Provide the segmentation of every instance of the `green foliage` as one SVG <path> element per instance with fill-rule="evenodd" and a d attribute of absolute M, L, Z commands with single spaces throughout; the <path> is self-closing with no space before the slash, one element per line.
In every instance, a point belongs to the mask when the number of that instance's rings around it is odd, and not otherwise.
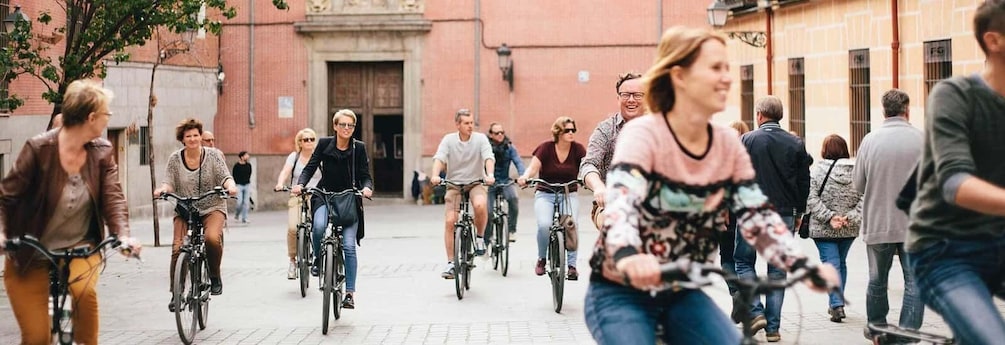
<path fill-rule="evenodd" d="M 65 24 L 50 33 L 37 33 L 32 31 L 33 21 L 18 22 L 15 29 L 0 40 L 7 43 L 0 51 L 0 79 L 10 81 L 22 75 L 29 75 L 42 81 L 48 89 L 41 97 L 58 106 L 61 102 L 61 96 L 70 82 L 80 79 L 105 76 L 104 60 L 110 58 L 115 63 L 128 60 L 127 47 L 145 45 L 160 27 L 177 34 L 203 29 L 211 34 L 219 34 L 222 28 L 221 19 L 230 19 L 236 16 L 235 8 L 228 5 L 226 0 L 60 0 L 60 6 L 65 12 Z M 50 36 L 53 32 L 65 37 L 65 49 L 54 64 L 51 55 L 44 52 L 50 49 L 50 45 L 38 39 L 38 34 Z M 0 108 L 15 109 L 24 103 L 17 95 L 11 94 L 0 100 Z M 53 23 L 53 14 L 45 12 L 38 15 L 35 20 L 42 24 Z M 208 16 L 201 22 L 197 16 L 204 5 L 207 13 L 219 13 L 223 16 Z M 276 9 L 288 10 L 287 0 L 271 0 Z"/>

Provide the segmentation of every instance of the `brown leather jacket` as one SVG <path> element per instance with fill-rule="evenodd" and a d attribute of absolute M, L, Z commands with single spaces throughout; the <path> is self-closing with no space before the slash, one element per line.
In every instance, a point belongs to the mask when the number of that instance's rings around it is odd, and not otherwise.
<path fill-rule="evenodd" d="M 60 129 L 54 129 L 38 135 L 28 140 L 19 154 L 11 171 L 0 182 L 0 230 L 9 238 L 27 234 L 40 238 L 51 218 L 69 177 L 61 165 L 58 152 L 57 137 Z M 81 169 L 81 176 L 88 188 L 94 208 L 92 229 L 97 229 L 100 239 L 110 235 L 129 236 L 128 207 L 119 181 L 117 164 L 113 159 L 111 143 L 101 137 L 84 145 L 88 157 Z M 14 261 L 22 273 L 31 258 L 33 249 L 23 248 L 14 253 Z"/>

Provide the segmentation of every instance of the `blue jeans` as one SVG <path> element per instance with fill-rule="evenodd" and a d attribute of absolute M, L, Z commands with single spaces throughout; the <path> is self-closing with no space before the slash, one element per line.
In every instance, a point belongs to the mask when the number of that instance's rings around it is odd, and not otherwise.
<path fill-rule="evenodd" d="M 243 221 L 246 221 L 248 216 L 249 211 L 251 194 L 250 193 L 250 184 L 242 185 L 238 183 L 237 188 L 238 188 L 237 201 L 235 216 L 235 219 Z"/>
<path fill-rule="evenodd" d="M 648 292 L 605 281 L 590 281 L 584 305 L 584 314 L 587 326 L 595 341 L 600 345 L 615 344 L 655 344 L 655 331 L 657 322 L 664 327 L 664 341 L 669 344 L 738 344 L 742 336 L 731 321 L 705 293 L 699 290 L 682 290 L 678 292 L 662 292 L 654 297 Z"/>
<path fill-rule="evenodd" d="M 923 322 L 924 305 L 918 290 L 912 270 L 909 265 L 910 255 L 907 254 L 903 243 L 886 243 L 880 244 L 867 245 L 867 252 L 869 267 L 869 280 L 866 298 L 867 319 L 869 323 L 887 324 L 886 317 L 889 311 L 888 290 L 888 278 L 894 255 L 898 255 L 904 276 L 904 293 L 900 315 L 899 327 L 918 330 Z"/>
<path fill-rule="evenodd" d="M 778 332 L 780 325 L 780 317 L 785 291 L 779 290 L 765 293 L 765 303 L 762 304 L 759 295 L 752 305 L 750 313 L 751 317 L 764 316 L 767 322 L 765 332 Z M 735 269 L 739 277 L 743 279 L 756 279 L 757 274 L 755 266 L 756 262 L 756 250 L 742 238 L 741 231 L 737 228 L 736 232 L 734 253 Z M 768 278 L 772 280 L 784 280 L 787 272 L 768 263 Z M 791 214 L 780 216 L 789 229 L 794 229 L 795 217 Z"/>
<path fill-rule="evenodd" d="M 534 207 L 538 230 L 537 235 L 538 258 L 542 259 L 546 257 L 551 225 L 553 220 L 554 206 L 556 202 L 556 194 L 536 191 L 535 198 Z M 578 199 L 575 194 L 571 195 L 567 197 L 561 194 L 557 194 L 557 201 L 559 205 L 560 214 L 571 214 L 573 221 L 577 223 L 578 229 Z M 567 250 L 567 265 L 576 268 L 577 252 L 573 250 Z"/>
<path fill-rule="evenodd" d="M 850 248 L 854 242 L 856 238 L 841 238 L 839 239 L 813 239 L 819 252 L 821 262 L 831 264 L 838 272 L 840 276 L 840 291 L 844 293 L 847 279 L 847 267 L 846 260 Z M 845 304 L 841 297 L 841 293 L 830 292 L 829 295 L 829 308 L 843 307 Z"/>
<path fill-rule="evenodd" d="M 515 184 L 502 189 L 503 194 L 508 206 L 507 221 L 507 225 L 509 233 L 513 235 L 516 231 L 517 218 L 519 213 L 519 202 Z M 493 217 L 492 219 L 496 195 L 497 195 L 500 189 L 494 186 L 490 186 L 488 189 L 488 209 L 489 221 L 487 224 L 484 234 L 485 243 L 489 243 L 489 242 L 493 235 L 492 231 Z"/>
<path fill-rule="evenodd" d="M 346 292 L 354 292 L 355 288 L 357 268 L 356 239 L 358 225 L 358 221 L 352 225 L 343 227 L 343 253 L 345 261 L 346 287 Z M 327 205 L 322 205 L 314 212 L 312 235 L 312 243 L 317 263 L 321 260 L 321 252 L 320 247 L 328 221 Z"/>
<path fill-rule="evenodd" d="M 1005 236 L 996 239 L 982 240 L 968 240 L 944 239 L 925 249 L 912 253 L 908 257 L 909 264 L 916 277 L 916 282 L 921 296 L 927 305 L 942 316 L 951 329 L 958 344 L 987 344 L 1000 343 L 1005 337 L 1005 322 L 993 302 L 992 294 L 997 292 L 1000 298 L 1005 286 Z"/>

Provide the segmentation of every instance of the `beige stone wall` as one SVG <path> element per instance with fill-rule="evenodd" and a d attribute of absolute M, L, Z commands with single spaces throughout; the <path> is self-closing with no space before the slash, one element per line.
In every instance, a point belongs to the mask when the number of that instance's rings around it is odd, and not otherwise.
<path fill-rule="evenodd" d="M 884 122 L 880 96 L 893 85 L 892 64 L 892 20 L 890 0 L 819 0 L 774 8 L 772 36 L 773 94 L 781 98 L 789 115 L 788 59 L 801 57 L 805 60 L 806 108 L 806 139 L 808 152 L 818 158 L 823 137 L 837 133 L 849 140 L 849 49 L 869 49 L 871 120 L 874 129 Z M 980 70 L 983 64 L 983 56 L 973 36 L 972 15 L 982 0 L 900 0 L 898 14 L 900 36 L 899 87 L 912 97 L 911 123 L 922 129 L 924 121 L 924 41 L 952 39 L 953 75 L 969 74 Z M 716 118 L 717 122 L 727 123 L 740 118 L 740 66 L 753 64 L 755 71 L 755 100 L 768 94 L 767 49 L 751 47 L 733 39 L 730 46 L 734 75 L 734 88 L 728 109 Z M 766 11 L 731 17 L 723 31 L 766 31 Z M 788 120 L 782 120 L 783 127 L 788 127 Z"/>

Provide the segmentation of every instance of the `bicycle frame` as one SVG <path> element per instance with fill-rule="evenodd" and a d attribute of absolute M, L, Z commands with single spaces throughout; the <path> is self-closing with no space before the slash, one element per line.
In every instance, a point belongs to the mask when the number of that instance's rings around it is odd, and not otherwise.
<path fill-rule="evenodd" d="M 20 237 L 8 240 L 3 244 L 3 248 L 16 249 L 23 245 L 34 249 L 45 257 L 51 263 L 48 274 L 50 283 L 49 288 L 51 328 L 52 341 L 62 345 L 73 344 L 73 325 L 70 310 L 66 309 L 66 303 L 69 299 L 69 290 L 70 260 L 89 257 L 99 252 L 105 247 L 110 245 L 116 249 L 122 243 L 113 237 L 107 238 L 92 248 L 88 246 L 81 246 L 59 251 L 50 251 L 32 235 L 24 235 Z"/>
<path fill-rule="evenodd" d="M 342 225 L 337 225 L 337 215 L 329 200 L 335 196 L 351 193 L 361 197 L 361 192 L 353 188 L 348 189 L 338 192 L 328 192 L 322 189 L 312 187 L 307 190 L 312 194 L 320 195 L 326 207 L 328 220 L 325 231 L 319 247 L 321 257 L 319 271 L 319 287 L 323 294 L 322 334 L 327 334 L 329 309 L 333 309 L 334 318 L 338 320 L 341 316 L 341 302 L 344 292 L 343 288 L 346 281 L 345 273 L 343 244 L 344 238 Z M 332 263 L 328 262 L 329 247 L 331 247 Z M 335 298 L 335 307 L 331 308 L 333 294 Z"/>
<path fill-rule="evenodd" d="M 553 298 L 553 308 L 556 313 L 561 312 L 564 295 L 564 286 L 566 278 L 567 258 L 566 237 L 565 228 L 560 222 L 563 208 L 569 210 L 568 214 L 572 215 L 569 191 L 570 186 L 583 184 L 581 180 L 574 180 L 563 183 L 552 183 L 539 179 L 531 179 L 527 181 L 536 186 L 542 186 L 552 194 L 553 212 L 551 225 L 549 229 L 546 259 L 546 271 L 551 281 Z"/>
<path fill-rule="evenodd" d="M 471 205 L 470 198 L 470 188 L 477 185 L 485 183 L 483 180 L 478 180 L 465 184 L 461 184 L 446 180 L 443 180 L 441 184 L 452 186 L 458 188 L 461 199 L 458 205 L 458 210 L 457 219 L 454 223 L 454 268 L 455 292 L 459 300 L 463 299 L 464 291 L 470 289 L 470 275 L 471 269 L 475 267 L 473 262 L 475 242 L 474 223 L 473 215 L 470 209 Z M 462 230 L 458 233 L 458 229 Z"/>
<path fill-rule="evenodd" d="M 511 235 L 506 224 L 510 221 L 508 217 L 508 201 L 506 198 L 506 194 L 513 181 L 502 184 L 497 184 L 490 186 L 490 194 L 494 194 L 494 203 L 491 211 L 491 223 L 486 227 L 494 231 L 491 235 L 493 245 L 491 253 L 493 260 L 493 269 L 499 269 L 500 264 L 502 268 L 501 272 L 504 277 L 508 275 L 509 261 L 509 238 Z"/>

